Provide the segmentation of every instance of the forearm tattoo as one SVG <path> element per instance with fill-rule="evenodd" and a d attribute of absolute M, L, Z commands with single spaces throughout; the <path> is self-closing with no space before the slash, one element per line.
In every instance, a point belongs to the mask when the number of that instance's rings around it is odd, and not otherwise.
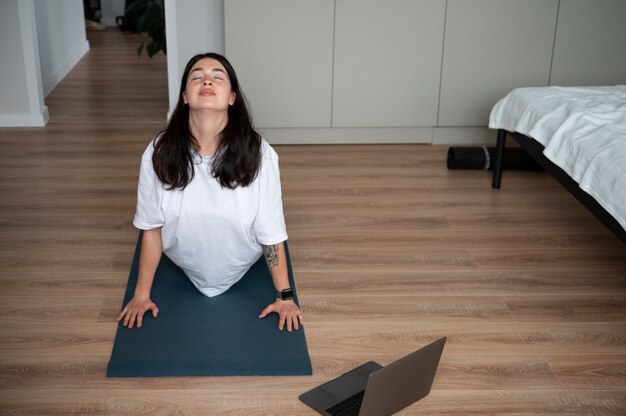
<path fill-rule="evenodd" d="M 265 246 L 267 245 L 262 245 L 263 252 L 268 266 L 271 269 L 279 265 L 279 254 L 278 250 L 279 246 L 277 243 L 277 245 L 273 245 Z"/>

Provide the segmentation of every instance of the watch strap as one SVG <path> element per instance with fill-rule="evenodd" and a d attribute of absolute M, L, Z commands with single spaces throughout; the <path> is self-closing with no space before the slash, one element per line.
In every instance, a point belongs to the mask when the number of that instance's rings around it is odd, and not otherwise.
<path fill-rule="evenodd" d="M 277 292 L 277 298 L 278 298 L 284 301 L 293 300 L 294 296 L 293 291 L 294 290 L 290 288 L 286 288 L 279 292 Z"/>

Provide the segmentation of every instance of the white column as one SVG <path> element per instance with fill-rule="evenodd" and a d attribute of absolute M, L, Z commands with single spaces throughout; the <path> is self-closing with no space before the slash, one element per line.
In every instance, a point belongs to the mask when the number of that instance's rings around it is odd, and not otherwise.
<path fill-rule="evenodd" d="M 44 101 L 35 18 L 35 14 L 33 0 L 3 0 L 0 4 L 0 53 L 2 57 L 0 65 L 0 126 L 4 127 L 27 126 L 44 126 L 48 120 L 48 111 Z"/>
<path fill-rule="evenodd" d="M 224 0 L 187 0 L 183 1 L 165 0 L 164 4 L 165 10 L 168 78 L 169 110 L 167 116 L 169 118 L 178 100 L 180 82 L 185 65 L 192 56 L 198 53 L 211 52 L 224 53 Z"/>

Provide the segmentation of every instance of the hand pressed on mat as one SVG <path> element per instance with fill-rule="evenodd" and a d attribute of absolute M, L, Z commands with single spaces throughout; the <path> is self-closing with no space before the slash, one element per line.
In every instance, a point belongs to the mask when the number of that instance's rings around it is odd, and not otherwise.
<path fill-rule="evenodd" d="M 279 315 L 279 330 L 283 330 L 286 323 L 288 332 L 291 332 L 294 327 L 297 331 L 300 325 L 304 324 L 303 316 L 297 305 L 292 300 L 284 301 L 277 298 L 275 302 L 267 306 L 259 316 L 259 318 L 263 318 L 273 311 Z M 123 319 L 123 326 L 132 329 L 136 321 L 137 328 L 141 328 L 144 314 L 149 311 L 152 311 L 153 318 L 157 317 L 159 310 L 156 304 L 149 299 L 133 297 L 129 303 L 124 308 L 117 318 L 118 323 Z"/>
<path fill-rule="evenodd" d="M 117 319 L 118 322 L 124 318 L 123 325 L 130 329 L 134 327 L 135 320 L 139 329 L 142 326 L 143 316 L 148 310 L 152 311 L 153 318 L 157 317 L 159 310 L 156 304 L 149 298 L 144 298 L 135 296 L 130 301 L 123 309 Z"/>
<path fill-rule="evenodd" d="M 273 311 L 279 315 L 279 330 L 283 330 L 286 323 L 287 329 L 291 333 L 292 327 L 297 330 L 299 329 L 299 325 L 304 323 L 302 314 L 298 307 L 293 300 L 284 301 L 280 299 L 276 299 L 276 301 L 265 308 L 259 316 L 259 318 L 263 318 Z"/>

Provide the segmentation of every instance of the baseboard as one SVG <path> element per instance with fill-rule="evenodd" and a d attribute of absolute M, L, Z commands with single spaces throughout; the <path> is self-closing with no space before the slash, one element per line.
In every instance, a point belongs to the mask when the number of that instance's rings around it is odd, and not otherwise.
<path fill-rule="evenodd" d="M 400 144 L 404 143 L 427 144 L 488 144 L 495 143 L 495 132 L 485 127 L 391 127 L 389 128 L 262 128 L 258 129 L 271 144 Z"/>
<path fill-rule="evenodd" d="M 47 107 L 44 106 L 39 114 L 0 114 L 0 127 L 42 127 L 46 125 L 49 118 L 48 111 Z"/>
<path fill-rule="evenodd" d="M 47 97 L 52 91 L 61 81 L 74 67 L 89 50 L 89 43 L 86 39 L 74 53 L 69 56 L 61 65 L 46 76 L 43 80 L 43 87 L 44 97 Z"/>
<path fill-rule="evenodd" d="M 432 128 L 426 127 L 413 127 L 405 128 L 400 128 L 258 128 L 259 132 L 272 144 L 347 144 L 370 143 L 431 143 Z"/>

